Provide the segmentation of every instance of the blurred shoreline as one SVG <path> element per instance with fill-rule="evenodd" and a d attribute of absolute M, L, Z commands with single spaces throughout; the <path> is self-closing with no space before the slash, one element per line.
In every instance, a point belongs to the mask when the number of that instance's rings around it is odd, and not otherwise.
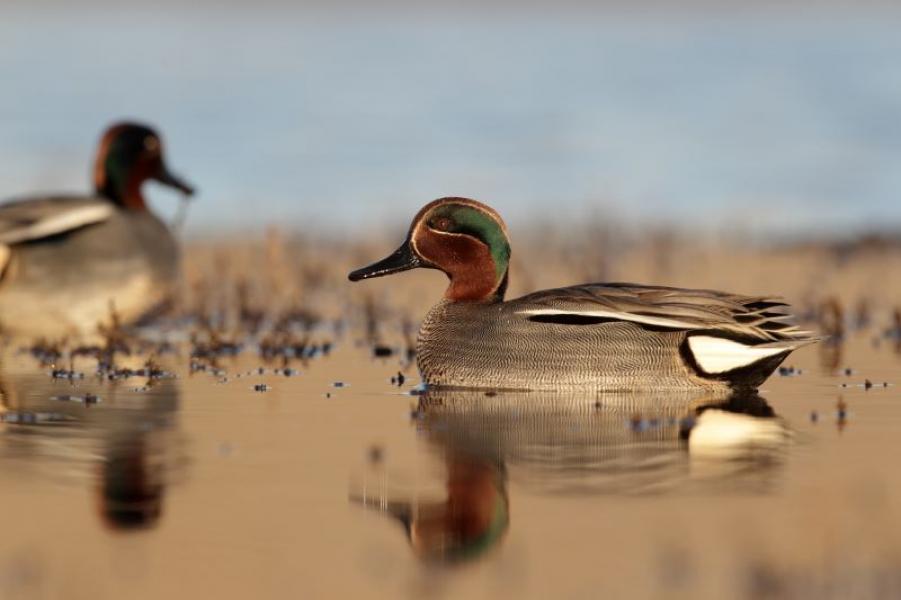
<path fill-rule="evenodd" d="M 508 299 L 541 289 L 593 282 L 626 282 L 717 289 L 746 294 L 785 297 L 804 322 L 820 321 L 825 311 L 840 310 L 842 320 L 870 319 L 881 328 L 891 328 L 894 312 L 901 307 L 901 281 L 891 275 L 901 271 L 901 234 L 767 243 L 737 237 L 693 235 L 689 232 L 657 231 L 630 232 L 607 223 L 586 223 L 571 229 L 533 227 L 511 234 L 513 248 Z M 194 313 L 207 313 L 213 305 L 220 315 L 235 311 L 273 313 L 306 310 L 326 319 L 356 318 L 368 312 L 397 325 L 417 323 L 441 296 L 447 283 L 443 273 L 421 270 L 358 284 L 347 282 L 347 272 L 384 257 L 402 241 L 405 231 L 378 233 L 350 239 L 324 234 L 295 234 L 272 227 L 264 235 L 187 241 L 184 249 L 185 289 L 184 307 Z"/>

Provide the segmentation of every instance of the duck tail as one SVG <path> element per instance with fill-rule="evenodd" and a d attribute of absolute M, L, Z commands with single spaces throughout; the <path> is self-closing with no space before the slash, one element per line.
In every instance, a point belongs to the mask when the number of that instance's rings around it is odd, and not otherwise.
<path fill-rule="evenodd" d="M 795 330 L 790 332 L 783 332 L 784 337 L 778 340 L 755 343 L 751 341 L 703 334 L 689 335 L 686 339 L 681 352 L 686 360 L 702 377 L 727 381 L 732 387 L 751 388 L 756 387 L 765 381 L 793 351 L 823 339 L 806 331 Z"/>

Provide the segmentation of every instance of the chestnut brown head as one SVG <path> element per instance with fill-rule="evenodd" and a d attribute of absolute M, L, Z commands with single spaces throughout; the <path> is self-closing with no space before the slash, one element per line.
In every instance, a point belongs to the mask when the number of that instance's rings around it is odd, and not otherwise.
<path fill-rule="evenodd" d="M 99 145 L 94 170 L 94 181 L 96 192 L 120 206 L 134 210 L 145 210 L 146 206 L 141 191 L 144 182 L 151 179 L 189 195 L 194 193 L 194 188 L 169 171 L 165 163 L 162 140 L 155 131 L 144 125 L 126 122 L 113 125 L 104 132 Z"/>
<path fill-rule="evenodd" d="M 391 256 L 348 275 L 351 281 L 382 276 L 419 267 L 439 269 L 448 275 L 451 282 L 444 296 L 453 301 L 486 302 L 502 300 L 506 287 L 511 250 L 505 224 L 497 212 L 485 204 L 467 198 L 449 197 L 436 200 L 423 207 L 413 220 L 406 240 Z"/>

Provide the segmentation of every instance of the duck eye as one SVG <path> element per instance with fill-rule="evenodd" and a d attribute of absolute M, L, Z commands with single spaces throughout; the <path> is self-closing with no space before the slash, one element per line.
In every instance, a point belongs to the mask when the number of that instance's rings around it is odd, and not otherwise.
<path fill-rule="evenodd" d="M 155 136 L 149 136 L 144 139 L 144 147 L 148 152 L 152 153 L 156 153 L 159 149 L 160 145 L 159 141 Z"/>
<path fill-rule="evenodd" d="M 453 220 L 448 217 L 437 217 L 430 222 L 430 226 L 434 229 L 438 231 L 446 232 L 450 231 L 453 226 Z"/>

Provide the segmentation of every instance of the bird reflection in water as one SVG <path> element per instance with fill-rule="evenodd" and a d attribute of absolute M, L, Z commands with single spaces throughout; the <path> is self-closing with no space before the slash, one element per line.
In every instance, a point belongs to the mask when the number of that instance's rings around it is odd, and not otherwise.
<path fill-rule="evenodd" d="M 447 499 L 438 501 L 421 502 L 417 499 L 407 500 L 388 500 L 378 495 L 370 496 L 365 489 L 361 494 L 351 496 L 351 500 L 369 508 L 376 509 L 393 518 L 404 527 L 414 553 L 421 559 L 431 562 L 457 563 L 470 561 L 483 555 L 502 539 L 509 525 L 509 504 L 506 489 L 506 476 L 503 467 L 482 457 L 448 454 L 446 462 L 447 469 L 446 486 Z"/>
<path fill-rule="evenodd" d="M 7 451 L 4 462 L 9 469 L 21 468 L 72 484 L 73 473 L 77 485 L 89 484 L 96 490 L 96 506 L 102 525 L 110 530 L 129 531 L 149 529 L 157 525 L 162 517 L 166 487 L 179 463 L 180 443 L 174 426 L 179 400 L 177 381 L 173 379 L 153 381 L 136 392 L 135 382 L 103 382 L 87 378 L 70 387 L 68 383 L 48 381 L 44 375 L 1 374 L 0 379 L 3 419 L 0 437 Z"/>
<path fill-rule="evenodd" d="M 104 524 L 111 529 L 125 530 L 149 528 L 154 526 L 159 522 L 162 512 L 165 488 L 164 477 L 164 465 L 158 463 L 154 464 L 153 455 L 148 449 L 148 442 L 146 434 L 134 439 L 111 440 L 101 463 L 99 482 L 99 511 Z"/>
<path fill-rule="evenodd" d="M 404 526 L 414 555 L 427 561 L 457 564 L 485 556 L 487 550 L 499 544 L 511 523 L 508 490 L 511 478 L 519 493 L 574 495 L 676 493 L 686 487 L 701 485 L 755 493 L 766 492 L 790 438 L 790 431 L 763 398 L 755 394 L 725 396 L 671 395 L 667 397 L 629 394 L 575 395 L 431 390 L 420 396 L 412 422 L 446 464 L 446 500 L 422 502 L 413 494 L 407 498 L 391 497 L 388 482 L 350 493 L 351 501 L 384 513 Z"/>

